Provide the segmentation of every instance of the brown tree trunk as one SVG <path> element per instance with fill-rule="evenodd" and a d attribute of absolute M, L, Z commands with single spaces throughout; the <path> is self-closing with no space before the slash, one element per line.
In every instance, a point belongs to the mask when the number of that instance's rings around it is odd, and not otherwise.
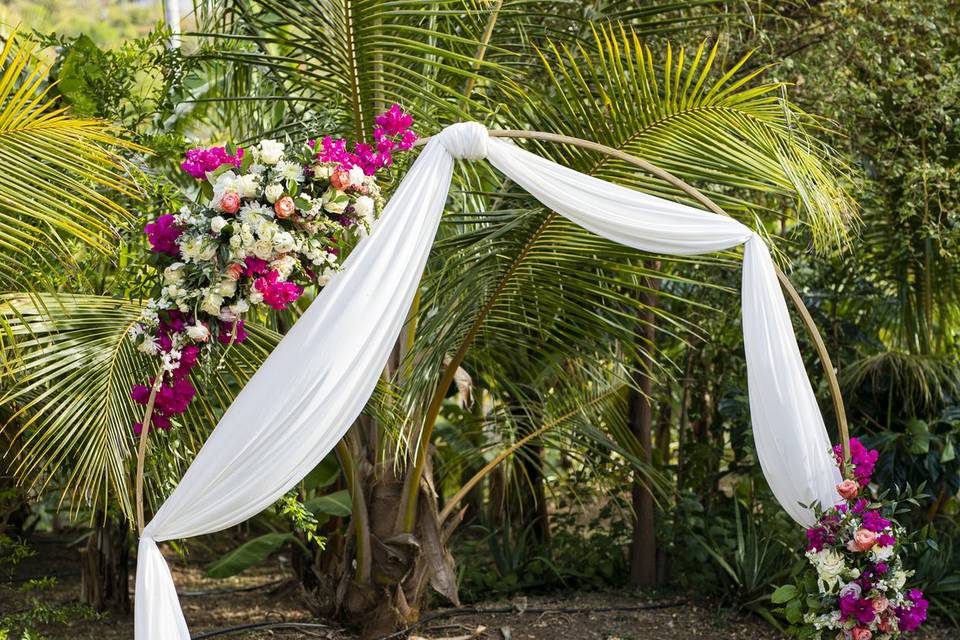
<path fill-rule="evenodd" d="M 369 480 L 369 524 L 372 552 L 370 577 L 365 580 L 355 575 L 351 562 L 344 563 L 345 573 L 338 593 L 341 616 L 355 626 L 358 620 L 363 638 L 378 638 L 396 631 L 418 620 L 431 588 L 455 605 L 459 604 L 456 577 L 453 558 L 448 549 L 449 538 L 457 521 L 452 519 L 445 528 L 440 524 L 431 464 L 426 464 L 421 483 L 416 526 L 412 533 L 404 533 L 397 524 L 404 484 L 403 469 L 399 474 L 391 460 L 379 465 Z"/>
<path fill-rule="evenodd" d="M 629 418 L 631 430 L 638 440 L 642 451 L 643 458 L 649 465 L 652 461 L 652 396 L 653 383 L 651 375 L 655 345 L 655 316 L 652 309 L 657 303 L 655 292 L 658 282 L 648 278 L 645 283 L 649 291 L 641 295 L 641 301 L 647 308 L 642 315 L 643 325 L 641 329 L 644 343 L 643 355 L 635 365 L 633 373 L 635 385 L 640 389 L 630 391 Z M 643 480 L 635 476 L 632 491 L 632 502 L 634 514 L 634 523 L 630 559 L 630 579 L 633 586 L 643 588 L 656 586 L 656 546 L 653 496 Z M 657 268 L 660 262 L 654 262 L 653 269 Z"/>
<path fill-rule="evenodd" d="M 129 561 L 130 549 L 128 528 L 122 523 L 118 523 L 108 517 L 99 521 L 88 540 L 85 548 L 80 551 L 81 571 L 81 586 L 80 601 L 99 612 L 129 613 L 130 609 L 129 586 Z"/>

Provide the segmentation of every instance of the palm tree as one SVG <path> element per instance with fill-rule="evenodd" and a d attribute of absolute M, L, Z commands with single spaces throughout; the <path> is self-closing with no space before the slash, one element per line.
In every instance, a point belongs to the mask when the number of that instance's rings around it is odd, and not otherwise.
<path fill-rule="evenodd" d="M 69 409 L 78 389 L 60 405 L 50 398 L 63 390 L 46 382 L 24 384 L 25 367 L 49 371 L 49 361 L 45 361 L 52 328 L 47 320 L 54 317 L 66 318 L 73 304 L 50 292 L 84 273 L 84 258 L 113 259 L 123 230 L 134 218 L 116 199 L 138 197 L 137 169 L 123 158 L 127 154 L 143 150 L 118 138 L 110 124 L 93 119 L 71 117 L 51 94 L 48 79 L 49 62 L 44 62 L 35 44 L 13 32 L 5 38 L 0 58 L 0 163 L 5 168 L 0 179 L 0 269 L 0 396 L 4 397 L 1 410 L 0 441 L 4 455 L 0 478 L 45 483 L 56 473 L 70 473 L 61 467 L 63 453 L 85 425 L 72 422 Z M 46 432 L 44 442 L 38 443 L 28 431 L 11 423 L 28 401 L 28 396 L 35 402 L 47 402 L 61 410 L 58 432 Z M 107 432 L 100 432 L 97 450 L 84 450 L 92 458 L 106 464 L 113 449 Z M 60 352 L 74 373 L 88 343 L 82 342 Z M 44 457 L 43 471 L 35 476 L 23 452 L 31 449 Z M 85 309 L 91 324 L 109 322 L 105 307 Z M 45 320 L 31 325 L 40 332 L 26 340 L 25 327 L 42 314 Z M 127 600 L 125 585 L 122 592 L 96 595 Z M 90 585 L 101 581 L 87 575 Z"/>
<path fill-rule="evenodd" d="M 766 220 L 781 219 L 780 207 L 788 201 L 798 213 L 792 223 L 812 229 L 822 245 L 841 239 L 851 207 L 830 154 L 805 133 L 808 117 L 784 101 L 782 84 L 762 80 L 763 69 L 744 72 L 746 59 L 725 65 L 719 44 L 686 50 L 663 46 L 658 56 L 640 40 L 719 20 L 699 3 L 623 13 L 631 27 L 587 23 L 576 2 L 428 2 L 231 0 L 200 16 L 198 62 L 205 80 L 195 95 L 205 125 L 238 138 L 299 132 L 321 126 L 362 139 L 369 133 L 373 114 L 395 100 L 414 112 L 423 133 L 459 119 L 478 119 L 493 127 L 549 130 L 590 138 L 619 150 L 648 158 L 703 188 L 718 203 L 763 231 Z M 651 279 L 710 281 L 706 268 L 725 268 L 730 260 L 668 261 L 654 271 L 647 256 L 595 237 L 542 207 L 484 165 L 465 167 L 408 323 L 383 377 L 395 390 L 394 410 L 361 418 L 336 450 L 352 501 L 351 537 L 336 575 L 313 576 L 315 598 L 364 623 L 369 634 L 393 629 L 417 617 L 430 587 L 456 603 L 458 596 L 448 541 L 461 516 L 462 491 L 440 506 L 432 468 L 435 427 L 452 384 L 467 373 L 492 409 L 477 418 L 500 434 L 496 464 L 530 455 L 531 448 L 562 442 L 580 452 L 612 451 L 632 466 L 638 484 L 657 494 L 663 485 L 627 424 L 626 393 L 638 383 L 628 363 L 650 362 L 638 377 L 657 375 L 660 362 L 647 337 L 652 317 L 658 332 L 690 337 L 698 328 L 675 310 L 693 300 L 676 299 L 672 310 L 641 302 Z M 33 471 L 49 473 L 58 453 L 74 446 L 67 483 L 75 489 L 96 487 L 95 499 L 129 506 L 129 472 L 115 462 L 129 455 L 130 434 L 123 432 L 126 385 L 143 378 L 142 367 L 120 344 L 124 314 L 135 313 L 134 303 L 122 303 L 107 323 L 58 325 L 25 306 L 16 336 L 28 353 L 48 352 L 29 361 L 27 382 L 12 386 L 9 396 L 19 401 L 18 424 L 30 424 Z M 153 490 L 162 494 L 203 433 L 277 335 L 265 329 L 223 374 L 198 383 L 210 396 L 185 418 L 185 429 L 156 444 L 151 473 Z M 538 144 L 535 151 L 583 172 L 653 193 L 682 198 L 673 188 L 622 163 L 576 148 Z M 487 464 L 465 481 L 464 487 L 476 487 L 496 465 Z M 70 393 L 70 384 L 82 378 L 81 387 L 99 394 Z M 79 363 L 98 361 L 92 373 L 78 375 Z M 497 442 L 479 440 L 477 450 L 490 452 Z M 55 405 L 42 390 L 62 388 Z M 542 371 L 516 366 L 519 356 Z M 71 429 L 72 416 L 80 416 L 83 429 Z M 79 305 L 104 302 L 76 299 Z"/>

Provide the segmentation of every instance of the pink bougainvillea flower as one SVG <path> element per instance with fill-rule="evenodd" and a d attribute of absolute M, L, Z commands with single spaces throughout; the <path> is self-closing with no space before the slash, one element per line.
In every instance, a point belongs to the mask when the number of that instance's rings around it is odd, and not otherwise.
<path fill-rule="evenodd" d="M 214 171 L 224 164 L 232 164 L 239 167 L 243 156 L 243 149 L 239 147 L 235 155 L 228 155 L 224 147 L 212 147 L 207 149 L 201 148 L 190 149 L 186 152 L 185 159 L 180 165 L 183 170 L 195 178 L 204 180 L 207 172 Z"/>
<path fill-rule="evenodd" d="M 163 253 L 175 256 L 180 256 L 180 250 L 176 242 L 183 231 L 176 225 L 175 216 L 171 214 L 160 215 L 154 222 L 145 225 L 144 230 L 151 245 L 151 251 L 155 253 Z"/>

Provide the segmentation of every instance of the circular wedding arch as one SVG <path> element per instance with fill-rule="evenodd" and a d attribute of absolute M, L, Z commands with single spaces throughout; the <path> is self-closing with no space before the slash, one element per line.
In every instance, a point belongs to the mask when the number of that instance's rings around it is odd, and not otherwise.
<path fill-rule="evenodd" d="M 730 217 L 728 213 L 699 190 L 666 170 L 659 167 L 650 162 L 609 146 L 576 137 L 540 131 L 497 129 L 488 129 L 487 133 L 490 137 L 528 139 L 575 146 L 614 158 L 641 169 L 675 187 L 709 211 L 719 215 Z M 824 341 L 809 311 L 795 287 L 779 267 L 774 265 L 778 280 L 799 314 L 804 327 L 815 346 L 826 377 L 831 396 L 843 453 L 843 465 L 850 461 L 850 439 L 844 404 L 838 379 Z M 138 532 L 142 533 L 144 525 L 143 504 L 143 480 L 147 435 L 155 398 L 159 385 L 154 383 L 146 405 L 138 447 L 135 489 L 135 501 Z M 464 486 L 439 515 L 442 523 L 450 514 L 450 509 L 473 487 L 469 484 Z M 513 446 L 494 458 L 486 467 L 496 466 L 517 447 Z M 419 148 L 434 136 L 427 136 L 417 140 L 414 146 Z M 521 445 L 539 432 L 535 431 L 514 445 Z M 453 382 L 450 367 L 444 375 L 451 375 L 447 386 Z"/>

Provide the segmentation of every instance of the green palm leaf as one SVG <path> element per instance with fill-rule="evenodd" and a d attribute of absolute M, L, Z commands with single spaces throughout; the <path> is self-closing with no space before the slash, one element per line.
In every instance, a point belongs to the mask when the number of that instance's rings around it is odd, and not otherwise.
<path fill-rule="evenodd" d="M 108 256 L 119 239 L 118 228 L 131 222 L 131 214 L 102 191 L 106 190 L 133 196 L 138 192 L 118 149 L 140 149 L 115 137 L 106 123 L 97 120 L 73 118 L 49 96 L 48 65 L 38 62 L 34 44 L 22 42 L 15 34 L 8 38 L 0 55 L 3 65 L 0 75 L 0 196 L 0 289 L 14 289 L 19 285 L 36 286 L 23 275 L 53 262 L 72 266 L 71 244 L 77 240 Z"/>
<path fill-rule="evenodd" d="M 137 302 L 98 296 L 83 296 L 10 294 L 2 298 L 0 312 L 15 338 L 20 357 L 11 364 L 6 387 L 0 399 L 0 411 L 6 418 L 2 426 L 13 445 L 8 453 L 10 468 L 23 483 L 40 485 L 57 484 L 74 509 L 99 507 L 115 502 L 127 515 L 131 515 L 132 475 L 129 467 L 137 445 L 131 426 L 142 419 L 143 408 L 130 400 L 130 385 L 144 382 L 153 374 L 155 363 L 135 349 L 126 332 L 139 318 L 143 307 Z M 251 323 L 248 340 L 232 346 L 222 361 L 213 360 L 212 367 L 196 369 L 192 379 L 199 392 L 177 428 L 150 439 L 161 455 L 152 456 L 147 476 L 149 495 L 163 495 L 171 488 L 162 483 L 178 478 L 234 396 L 278 342 L 279 334 Z"/>

